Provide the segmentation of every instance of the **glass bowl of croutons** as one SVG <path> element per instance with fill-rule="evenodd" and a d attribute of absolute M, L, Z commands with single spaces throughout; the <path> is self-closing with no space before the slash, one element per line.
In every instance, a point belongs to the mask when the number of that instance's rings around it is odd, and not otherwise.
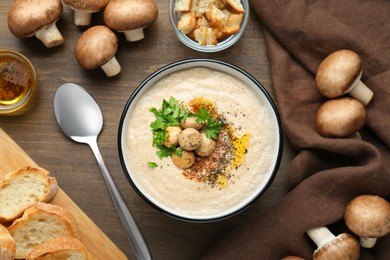
<path fill-rule="evenodd" d="M 235 44 L 240 38 L 244 32 L 249 18 L 250 9 L 248 0 L 170 0 L 170 19 L 177 37 L 183 44 L 195 50 L 202 52 L 216 52 L 221 51 Z"/>

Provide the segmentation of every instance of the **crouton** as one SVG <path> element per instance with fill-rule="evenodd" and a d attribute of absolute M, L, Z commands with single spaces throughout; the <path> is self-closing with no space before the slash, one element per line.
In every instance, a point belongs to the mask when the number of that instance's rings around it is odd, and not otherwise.
<path fill-rule="evenodd" d="M 241 29 L 241 25 L 244 15 L 244 9 L 240 0 L 177 0 L 175 10 L 181 13 L 178 23 L 178 29 L 185 34 L 191 39 L 197 42 L 201 45 L 214 45 L 218 44 L 218 41 L 237 33 Z"/>
<path fill-rule="evenodd" d="M 198 14 L 199 12 L 198 16 L 198 18 L 200 14 L 204 14 L 209 11 L 209 5 L 212 4 L 213 4 L 214 0 L 199 0 L 198 5 Z"/>
<path fill-rule="evenodd" d="M 195 28 L 206 27 L 211 27 L 208 22 L 206 18 L 203 15 L 201 16 L 200 17 L 196 19 L 196 24 Z"/>
<path fill-rule="evenodd" d="M 196 22 L 196 16 L 195 12 L 185 12 L 181 17 L 178 23 L 178 29 L 184 33 L 184 34 L 188 34 L 189 33 L 195 28 Z"/>
<path fill-rule="evenodd" d="M 176 2 L 174 7 L 175 11 L 180 12 L 187 12 L 191 10 L 192 4 L 192 0 L 180 0 L 176 1 Z"/>
<path fill-rule="evenodd" d="M 243 20 L 243 15 L 242 13 L 240 14 L 230 14 L 223 29 L 220 32 L 218 39 L 221 39 L 227 37 L 236 33 L 239 32 L 242 20 Z"/>
<path fill-rule="evenodd" d="M 207 20 L 210 26 L 214 28 L 223 28 L 224 26 L 225 18 L 225 14 L 213 4 L 210 4 L 209 7 L 209 11 L 205 13 L 205 17 Z"/>
<path fill-rule="evenodd" d="M 199 12 L 199 1 L 201 0 L 192 0 L 191 12 L 195 12 L 196 16 L 199 17 L 203 14 Z"/>
<path fill-rule="evenodd" d="M 194 39 L 201 45 L 216 45 L 217 43 L 217 37 L 218 31 L 212 28 L 201 27 L 194 30 Z"/>
<path fill-rule="evenodd" d="M 229 10 L 234 13 L 244 13 L 244 8 L 240 0 L 222 0 L 222 1 Z"/>

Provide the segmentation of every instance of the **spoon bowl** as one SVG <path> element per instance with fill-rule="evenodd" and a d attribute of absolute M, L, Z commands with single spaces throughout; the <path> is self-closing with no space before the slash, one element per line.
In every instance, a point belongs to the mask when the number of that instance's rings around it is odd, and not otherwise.
<path fill-rule="evenodd" d="M 78 85 L 71 83 L 66 83 L 59 87 L 55 95 L 54 102 L 54 111 L 57 122 L 65 135 L 76 142 L 89 144 L 97 160 L 107 186 L 127 236 L 132 246 L 137 259 L 151 259 L 150 253 L 144 240 L 135 222 L 122 197 L 105 165 L 97 144 L 97 138 L 103 126 L 103 118 L 102 113 L 98 105 L 91 95 L 84 89 Z"/>
<path fill-rule="evenodd" d="M 78 142 L 85 142 L 82 137 L 94 136 L 98 136 L 103 126 L 103 119 L 101 111 L 98 105 L 92 97 L 82 88 L 76 84 L 66 83 L 57 90 L 54 101 L 54 110 L 57 121 L 65 135 Z"/>

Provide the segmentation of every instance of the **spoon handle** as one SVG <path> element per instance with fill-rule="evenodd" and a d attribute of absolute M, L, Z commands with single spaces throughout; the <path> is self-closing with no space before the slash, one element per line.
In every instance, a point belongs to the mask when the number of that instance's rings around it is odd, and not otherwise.
<path fill-rule="evenodd" d="M 99 166 L 101 170 L 114 204 L 118 213 L 121 222 L 125 230 L 127 236 L 133 248 L 135 255 L 138 259 L 147 260 L 151 259 L 151 255 L 139 229 L 133 218 L 122 197 L 111 176 L 106 167 L 98 147 L 96 138 L 88 142 L 98 162 Z"/>

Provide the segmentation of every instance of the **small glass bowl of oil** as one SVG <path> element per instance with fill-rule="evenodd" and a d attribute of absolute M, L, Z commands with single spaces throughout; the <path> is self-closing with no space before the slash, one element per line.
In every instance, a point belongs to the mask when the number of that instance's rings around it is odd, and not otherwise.
<path fill-rule="evenodd" d="M 19 115 L 28 111 L 31 107 L 37 91 L 37 78 L 35 69 L 29 60 L 23 55 L 18 52 L 10 50 L 4 50 L 0 49 L 0 115 Z"/>

